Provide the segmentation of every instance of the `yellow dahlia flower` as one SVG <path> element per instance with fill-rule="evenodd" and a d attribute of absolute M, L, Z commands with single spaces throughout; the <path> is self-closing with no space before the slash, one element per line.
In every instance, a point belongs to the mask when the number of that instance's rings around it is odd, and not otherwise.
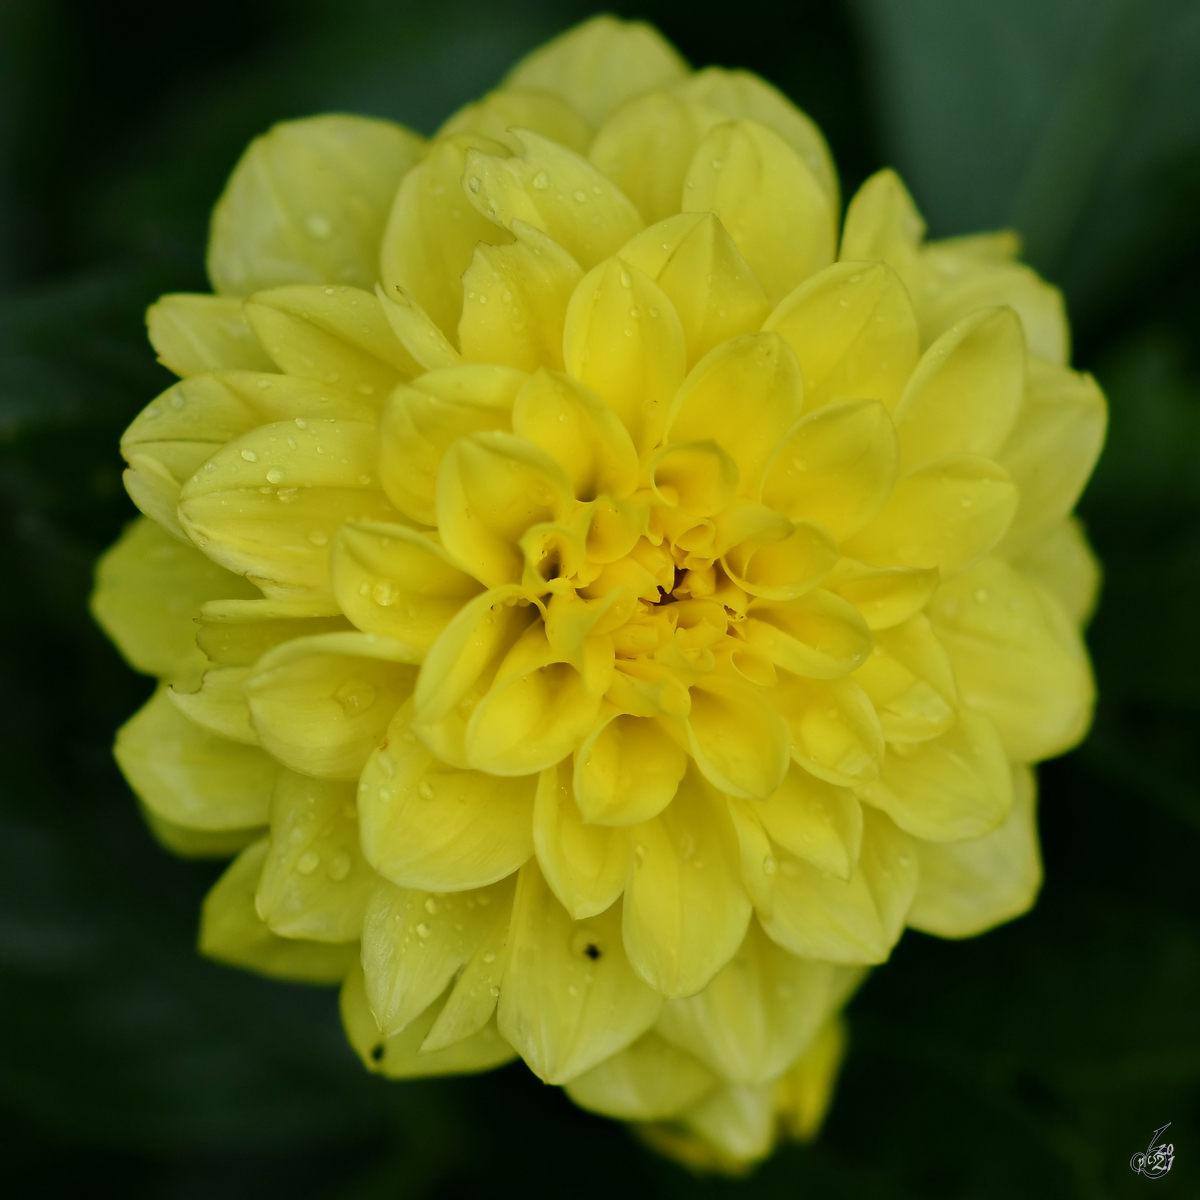
<path fill-rule="evenodd" d="M 115 754 L 159 838 L 178 853 L 238 855 L 204 903 L 200 947 L 211 957 L 281 977 L 341 984 L 344 1027 L 368 1069 L 396 1078 L 488 1069 L 516 1057 L 587 1109 L 635 1123 L 651 1143 L 694 1164 L 735 1168 L 767 1154 L 779 1133 L 809 1137 L 821 1122 L 842 1050 L 839 1011 L 869 965 L 884 962 L 906 925 L 950 938 L 974 934 L 1029 908 L 1040 882 L 1031 764 L 1075 745 L 1089 724 L 1093 686 L 1081 634 L 1098 573 L 1072 509 L 1104 438 L 1105 402 L 1092 380 L 1069 370 L 1063 304 L 1001 233 L 929 244 L 910 198 L 893 172 L 875 175 L 849 203 L 840 235 L 837 179 L 821 133 L 774 88 L 744 71 L 690 70 L 653 29 L 602 16 L 545 45 L 427 142 L 394 124 L 337 114 L 281 124 L 249 146 L 214 213 L 208 263 L 216 295 L 166 295 L 147 315 L 152 344 L 179 378 L 124 434 L 128 491 L 144 514 L 100 563 L 93 608 L 131 663 L 162 685 L 118 735 Z"/>

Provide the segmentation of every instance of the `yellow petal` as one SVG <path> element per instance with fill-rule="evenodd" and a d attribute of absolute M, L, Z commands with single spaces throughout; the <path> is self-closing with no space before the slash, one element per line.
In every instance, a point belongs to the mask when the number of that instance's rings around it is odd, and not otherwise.
<path fill-rule="evenodd" d="M 684 377 L 685 348 L 683 331 L 673 305 L 661 288 L 636 268 L 612 258 L 591 270 L 577 286 L 568 307 L 564 332 L 564 356 L 567 372 L 602 398 L 620 417 L 640 452 L 658 443 L 671 400 Z"/>
<path fill-rule="evenodd" d="M 530 525 L 562 521 L 572 505 L 571 484 L 560 466 L 540 448 L 512 434 L 494 431 L 462 437 L 448 448 L 439 470 L 436 491 L 438 526 L 445 547 L 456 560 L 490 588 L 521 580 L 524 558 L 518 543 Z"/>
<path fill-rule="evenodd" d="M 378 298 L 375 294 L 349 287 L 309 286 L 291 286 L 256 293 L 243 305 L 246 317 L 268 354 L 285 374 L 332 385 L 379 405 L 401 379 L 420 372 L 420 367 L 393 332 Z"/>
<path fill-rule="evenodd" d="M 204 655 L 197 650 L 195 618 L 204 602 L 218 598 L 254 596 L 256 589 L 212 562 L 192 546 L 182 544 L 144 516 L 130 523 L 116 543 L 101 557 L 96 568 L 96 584 L 90 602 L 93 615 L 124 656 L 138 671 L 169 680 L 197 678 L 204 665 Z"/>
<path fill-rule="evenodd" d="M 545 234 L 564 249 L 586 271 L 615 252 L 644 226 L 642 219 L 626 196 L 588 161 L 564 147 L 528 130 L 512 131 L 522 148 L 521 154 L 505 157 L 473 150 L 467 152 L 463 185 L 469 200 L 481 214 L 512 232 L 516 221 L 524 222 Z"/>
<path fill-rule="evenodd" d="M 643 92 L 669 85 L 686 75 L 687 66 L 675 49 L 651 26 L 643 22 L 628 22 L 603 14 L 573 28 L 530 53 L 513 68 L 503 82 L 505 88 L 546 90 L 561 96 L 595 128 L 624 101 Z"/>
<path fill-rule="evenodd" d="M 857 863 L 861 848 L 863 822 L 860 804 L 852 791 L 825 782 L 793 762 L 779 789 L 765 801 L 751 805 L 752 811 L 771 839 L 791 854 L 810 863 L 825 872 L 847 880 Z"/>
<path fill-rule="evenodd" d="M 679 212 L 684 181 L 696 147 L 709 128 L 721 118 L 719 114 L 672 92 L 654 91 L 628 101 L 609 117 L 596 136 L 589 153 L 590 161 L 608 178 L 612 180 L 634 204 L 645 221 L 651 223 L 661 221 Z"/>
<path fill-rule="evenodd" d="M 1011 434 L 997 458 L 1019 486 L 1022 497 L 1012 524 L 999 550 L 1007 556 L 1022 553 L 1053 528 L 1071 511 L 1092 471 L 1104 440 L 1107 422 L 1106 400 L 1091 376 L 1083 375 L 1030 358 L 1023 406 Z"/>
<path fill-rule="evenodd" d="M 224 447 L 187 481 L 180 496 L 180 519 L 192 540 L 211 557 L 230 569 L 266 583 L 292 587 L 321 588 L 327 587 L 329 545 L 343 520 L 395 520 L 396 513 L 376 484 L 378 437 L 373 426 L 363 422 L 301 419 L 262 426 Z"/>
<path fill-rule="evenodd" d="M 441 995 L 454 976 L 475 953 L 495 922 L 497 913 L 511 908 L 515 879 L 509 879 L 487 888 L 439 894 L 400 887 L 378 880 L 366 905 L 362 934 L 362 958 L 366 998 L 380 1032 L 389 1037 L 403 1030 Z"/>
<path fill-rule="evenodd" d="M 169 852 L 185 859 L 208 859 L 227 860 L 267 834 L 267 830 L 259 825 L 246 829 L 214 831 L 197 830 L 165 820 L 142 803 L 140 809 L 156 841 Z"/>
<path fill-rule="evenodd" d="M 890 412 L 895 406 L 917 362 L 919 349 L 916 316 L 907 292 L 899 277 L 883 263 L 839 262 L 807 279 L 777 303 L 763 327 L 781 335 L 797 355 L 804 379 L 806 406 L 809 410 L 843 399 L 878 399 Z"/>
<path fill-rule="evenodd" d="M 498 775 L 527 775 L 551 766 L 566 757 L 594 723 L 599 711 L 602 689 L 590 688 L 584 676 L 550 645 L 543 625 L 536 623 L 525 632 L 499 665 L 494 682 L 473 710 L 467 724 L 464 743 L 468 761 L 476 769 Z"/>
<path fill-rule="evenodd" d="M 722 556 L 722 563 L 729 577 L 748 594 L 768 600 L 783 601 L 795 599 L 810 591 L 828 575 L 838 560 L 837 546 L 821 526 L 802 521 L 794 524 L 786 536 L 779 538 L 752 538 L 739 544 Z"/>
<path fill-rule="evenodd" d="M 618 898 L 624 888 L 631 850 L 628 837 L 624 830 L 585 823 L 573 796 L 571 760 L 567 759 L 541 772 L 535 803 L 533 823 L 534 843 L 543 877 L 574 920 L 583 920 L 604 911 Z"/>
<path fill-rule="evenodd" d="M 376 285 L 375 294 L 381 305 L 383 314 L 397 339 L 414 362 L 426 370 L 432 371 L 461 365 L 462 359 L 460 353 L 414 297 L 399 284 L 393 283 L 386 293 L 381 285 Z"/>
<path fill-rule="evenodd" d="M 665 997 L 688 996 L 702 989 L 737 950 L 745 934 L 751 907 L 740 881 L 734 838 L 726 803 L 694 769 L 685 776 L 670 806 L 654 820 L 630 828 L 635 853 L 624 897 L 623 937 L 625 947 L 637 973 Z"/>
<path fill-rule="evenodd" d="M 622 944 L 619 904 L 585 921 L 573 921 L 544 881 L 536 862 L 529 862 L 519 874 L 510 935 L 510 956 L 499 1000 L 498 1021 L 500 1032 L 520 1053 L 533 1072 L 548 1083 L 565 1083 L 631 1044 L 647 1030 L 659 1013 L 662 998 L 635 975 Z"/>
<path fill-rule="evenodd" d="M 1076 517 L 1069 517 L 1013 562 L 1017 570 L 1049 591 L 1059 602 L 1072 621 L 1079 626 L 1085 626 L 1094 611 L 1101 582 L 1101 568 L 1088 542 L 1081 523 Z"/>
<path fill-rule="evenodd" d="M 912 840 L 881 813 L 867 806 L 863 811 L 863 837 L 859 861 L 848 880 L 841 879 L 771 845 L 761 833 L 756 835 L 748 819 L 742 814 L 737 830 L 742 840 L 743 874 L 765 932 L 775 941 L 793 954 L 845 964 L 884 962 L 901 933 L 917 885 L 918 863 Z"/>
<path fill-rule="evenodd" d="M 507 366 L 473 364 L 431 372 L 416 379 L 411 386 L 398 388 L 385 404 L 380 423 L 380 477 L 383 488 L 394 504 L 407 516 L 426 525 L 436 525 L 436 482 L 441 463 L 452 442 L 475 432 L 511 429 L 511 408 L 516 395 L 527 376 Z"/>
<path fill-rule="evenodd" d="M 153 812 L 173 824 L 209 831 L 238 830 L 266 824 L 269 801 L 280 767 L 265 751 L 217 736 L 185 717 L 172 703 L 162 687 L 118 732 L 113 754 L 134 791 Z"/>
<path fill-rule="evenodd" d="M 684 184 L 684 211 L 714 211 L 730 234 L 772 302 L 776 302 L 811 275 L 833 261 L 836 236 L 833 204 L 803 158 L 774 131 L 754 120 L 738 120 L 715 125 L 696 150 Z"/>
<path fill-rule="evenodd" d="M 122 482 L 130 498 L 139 511 L 179 541 L 189 544 L 189 539 L 178 520 L 177 509 L 181 485 L 174 475 L 153 455 L 135 454 L 126 455 L 130 467 L 122 473 Z"/>
<path fill-rule="evenodd" d="M 536 777 L 503 778 L 451 767 L 431 754 L 412 733 L 412 703 L 405 703 L 391 720 L 383 745 L 372 754 L 362 774 L 358 800 L 363 851 L 371 865 L 386 878 L 403 887 L 445 891 L 484 887 L 509 875 L 533 854 L 532 827 Z"/>
<path fill-rule="evenodd" d="M 803 418 L 780 444 L 766 471 L 762 489 L 762 502 L 789 517 L 815 520 L 839 540 L 852 536 L 881 510 L 894 483 L 898 450 L 895 429 L 883 404 L 873 400 L 846 400 L 821 407 Z"/>
<path fill-rule="evenodd" d="M 422 651 L 429 647 L 466 602 L 484 589 L 478 581 L 460 569 L 443 548 L 424 535 L 404 526 L 379 523 L 346 523 L 339 529 L 330 558 L 331 584 L 340 608 L 360 630 L 401 641 Z"/>
<path fill-rule="evenodd" d="M 650 483 L 656 499 L 665 505 L 678 508 L 684 515 L 699 517 L 716 515 L 724 510 L 736 494 L 739 478 L 737 467 L 733 460 L 711 440 L 700 442 L 677 442 L 667 445 L 655 454 L 649 465 Z"/>
<path fill-rule="evenodd" d="M 1069 330 L 1062 296 L 1058 289 L 1042 280 L 1032 269 L 1016 262 L 990 260 L 977 253 L 971 243 L 983 239 L 965 238 L 932 243 L 923 248 L 920 258 L 919 310 L 923 344 L 930 344 L 945 330 L 974 310 L 1004 305 L 1016 311 L 1031 352 L 1051 362 L 1065 365 L 1069 357 Z"/>
<path fill-rule="evenodd" d="M 770 702 L 785 720 L 791 733 L 791 756 L 807 770 L 830 783 L 847 786 L 876 777 L 884 755 L 884 740 L 878 717 L 868 697 L 856 683 L 849 679 L 815 680 L 788 674 L 780 676 L 780 682 L 768 692 Z"/>
<path fill-rule="evenodd" d="M 249 745 L 258 745 L 259 739 L 251 724 L 248 705 L 242 685 L 250 671 L 250 667 L 218 666 L 206 670 L 198 690 L 185 692 L 169 686 L 166 694 L 173 704 L 193 722 L 221 737 Z"/>
<path fill-rule="evenodd" d="M 508 87 L 489 93 L 480 100 L 462 108 L 444 123 L 436 136 L 440 138 L 461 133 L 474 133 L 507 145 L 516 153 L 520 153 L 520 143 L 510 134 L 513 128 L 529 129 L 580 154 L 586 154 L 592 138 L 592 132 L 585 120 L 565 99 L 549 90 Z"/>
<path fill-rule="evenodd" d="M 839 1070 L 845 1054 L 847 1038 L 845 1022 L 839 1017 L 832 1017 L 821 1029 L 798 1060 L 778 1082 L 776 1094 L 777 1120 L 788 1135 L 800 1141 L 812 1140 L 819 1131 L 832 1099 Z"/>
<path fill-rule="evenodd" d="M 907 921 L 913 927 L 938 936 L 954 938 L 973 936 L 1026 912 L 1033 905 L 1043 880 L 1035 813 L 1036 781 L 1029 767 L 1013 767 L 1013 806 L 1002 826 L 979 837 L 949 844 L 917 843 L 920 866 L 920 883 Z"/>
<path fill-rule="evenodd" d="M 252 143 L 236 167 L 214 211 L 208 253 L 208 271 L 217 293 L 241 295 L 291 283 L 323 283 L 370 288 L 376 279 L 376 253 L 396 187 L 425 151 L 422 140 L 399 125 L 356 116 L 327 115 L 281 123 Z"/>
<path fill-rule="evenodd" d="M 738 335 L 758 330 L 771 309 L 764 290 L 719 219 L 713 213 L 689 212 L 672 216 L 643 231 L 620 250 L 620 257 L 656 282 L 674 305 L 684 332 L 689 369 L 719 344 Z"/>
<path fill-rule="evenodd" d="M 626 429 L 612 409 L 587 388 L 568 377 L 542 370 L 529 378 L 518 395 L 513 408 L 513 431 L 546 452 L 566 473 L 576 498 L 586 502 L 602 494 L 623 499 L 632 493 L 638 482 L 638 455 Z"/>
<path fill-rule="evenodd" d="M 401 1032 L 385 1038 L 377 1026 L 366 999 L 362 968 L 356 963 L 347 977 L 340 996 L 341 1017 L 348 1039 L 368 1070 L 391 1079 L 409 1079 L 443 1075 L 472 1074 L 493 1069 L 515 1059 L 516 1053 L 500 1035 L 493 1020 L 468 1037 L 437 1051 L 424 1051 L 423 1044 L 444 1007 L 439 998 Z"/>
<path fill-rule="evenodd" d="M 758 1086 L 773 1080 L 794 1062 L 861 975 L 861 970 L 800 958 L 784 950 L 765 936 L 757 921 L 752 921 L 741 948 L 704 990 L 694 996 L 666 1002 L 655 1026 L 655 1032 L 669 1043 L 695 1057 L 728 1082 Z"/>
<path fill-rule="evenodd" d="M 355 632 L 325 634 L 284 643 L 262 657 L 245 684 L 253 722 L 265 749 L 295 771 L 325 779 L 356 780 L 371 751 L 379 744 L 394 712 L 412 692 L 416 673 L 412 648 L 389 639 Z"/>
<path fill-rule="evenodd" d="M 509 586 L 484 593 L 466 604 L 427 653 L 414 694 L 414 728 L 421 739 L 443 762 L 469 768 L 464 745 L 466 726 L 473 709 L 490 688 L 500 662 L 531 623 L 539 616 L 539 610 L 530 605 L 519 587 Z"/>
<path fill-rule="evenodd" d="M 893 743 L 927 741 L 948 731 L 955 720 L 958 698 L 953 673 L 946 651 L 933 633 L 927 618 L 919 614 L 903 623 L 875 633 L 875 649 L 854 677 L 870 698 L 878 714 L 886 738 Z"/>
<path fill-rule="evenodd" d="M 220 370 L 270 371 L 273 365 L 244 317 L 241 300 L 200 294 L 171 294 L 163 296 L 147 310 L 146 319 L 150 340 L 161 363 L 180 377 Z"/>
<path fill-rule="evenodd" d="M 901 829 L 924 841 L 950 842 L 979 836 L 997 827 L 1007 815 L 1013 799 L 1010 766 L 994 726 L 985 718 L 964 708 L 953 728 L 941 737 L 915 745 L 905 744 L 891 746 L 880 778 L 856 789 L 860 798 L 887 813 Z"/>
<path fill-rule="evenodd" d="M 962 452 L 994 458 L 1013 428 L 1024 390 L 1025 348 L 1019 320 L 1011 309 L 985 309 L 967 316 L 949 329 L 923 354 L 894 412 L 900 445 L 900 466 L 903 471 L 951 453 Z"/>
<path fill-rule="evenodd" d="M 838 181 L 831 155 L 823 135 L 811 119 L 775 88 L 759 76 L 748 71 L 709 67 L 691 74 L 675 88 L 676 92 L 713 110 L 728 119 L 750 118 L 770 128 L 800 154 L 836 211 L 838 204 Z"/>
<path fill-rule="evenodd" d="M 1063 753 L 1078 742 L 1090 723 L 1095 691 L 1088 660 L 1079 632 L 1050 594 L 997 559 L 988 559 L 942 585 L 928 610 L 935 632 L 948 650 L 963 701 L 995 724 L 1008 755 L 1017 762 L 1029 762 Z"/>
<path fill-rule="evenodd" d="M 872 630 L 888 629 L 907 620 L 922 610 L 941 580 L 937 568 L 871 568 L 844 557 L 824 581 L 826 587 L 842 596 L 856 607 Z"/>
<path fill-rule="evenodd" d="M 561 371 L 563 328 L 568 301 L 583 272 L 567 251 L 532 225 L 519 220 L 513 223 L 514 244 L 505 247 L 480 243 L 463 277 L 464 301 L 458 331 L 463 356 L 469 361 L 499 363 L 530 372 L 544 366 Z"/>
<path fill-rule="evenodd" d="M 717 1077 L 697 1060 L 650 1031 L 630 1046 L 568 1082 L 564 1090 L 576 1104 L 590 1111 L 622 1120 L 647 1121 L 665 1120 L 675 1116 L 696 1103 L 717 1086 Z"/>
<path fill-rule="evenodd" d="M 840 260 L 847 262 L 881 260 L 901 277 L 911 294 L 919 294 L 921 273 L 919 262 L 919 252 L 926 226 L 911 197 L 897 173 L 889 168 L 879 171 L 864 182 L 847 207 L 840 250 Z"/>
<path fill-rule="evenodd" d="M 946 575 L 959 571 L 995 547 L 1011 523 L 1020 495 L 1007 472 L 990 460 L 969 454 L 954 454 L 921 466 L 898 480 L 880 515 L 843 545 L 845 553 L 873 566 L 937 567 Z"/>
<path fill-rule="evenodd" d="M 700 770 L 713 785 L 732 795 L 764 799 L 776 790 L 787 772 L 789 738 L 786 724 L 757 689 L 748 685 L 708 677 L 691 689 L 691 712 L 687 719 L 687 732 L 691 752 Z"/>
<path fill-rule="evenodd" d="M 379 250 L 379 279 L 388 297 L 398 297 L 397 287 L 409 294 L 449 339 L 454 336 L 462 309 L 462 278 L 478 243 L 507 244 L 512 236 L 475 210 L 461 185 L 468 151 L 478 148 L 491 153 L 506 153 L 504 145 L 477 134 L 457 134 L 436 140 L 425 159 L 408 173 L 395 196 Z"/>
<path fill-rule="evenodd" d="M 271 803 L 271 833 L 269 849 L 256 892 L 256 910 L 272 931 L 284 936 L 326 942 L 357 942 L 362 934 L 364 908 L 376 878 L 365 862 L 360 849 L 354 784 L 330 782 L 283 771 L 276 784 Z"/>
<path fill-rule="evenodd" d="M 823 589 L 818 589 L 798 599 L 783 601 L 756 599 L 751 602 L 743 629 L 747 642 L 785 670 L 812 678 L 830 679 L 847 675 L 863 664 L 872 649 L 871 633 L 859 613 L 847 601 Z"/>
<path fill-rule="evenodd" d="M 585 820 L 600 825 L 628 825 L 648 820 L 657 815 L 670 803 L 687 766 L 687 755 L 654 719 L 617 713 L 608 717 L 596 726 L 576 752 L 573 782 L 574 797 Z"/>
<path fill-rule="evenodd" d="M 803 400 L 803 385 L 795 355 L 777 335 L 762 332 L 733 339 L 709 353 L 691 372 L 675 397 L 667 421 L 667 436 L 673 441 L 714 440 L 734 461 L 739 469 L 741 494 L 749 496 L 757 495 L 760 475 L 779 441 L 799 418 Z"/>
<path fill-rule="evenodd" d="M 356 943 L 335 944 L 281 937 L 273 933 L 257 914 L 255 907 L 255 892 L 269 848 L 265 838 L 243 850 L 209 892 L 203 903 L 199 941 L 199 952 L 212 959 L 275 978 L 314 984 L 334 984 L 340 982 L 356 965 L 358 950 Z"/>
<path fill-rule="evenodd" d="M 773 1099 L 774 1087 L 767 1085 L 752 1087 L 727 1083 L 708 1095 L 684 1115 L 684 1126 L 707 1143 L 710 1155 L 715 1151 L 718 1164 L 735 1171 L 769 1154 L 774 1141 L 775 1116 Z"/>
<path fill-rule="evenodd" d="M 195 641 L 212 662 L 232 666 L 251 666 L 265 653 L 276 646 L 299 637 L 351 630 L 352 626 L 339 612 L 332 597 L 315 594 L 302 598 L 243 600 L 217 600 L 204 603 L 196 620 Z"/>

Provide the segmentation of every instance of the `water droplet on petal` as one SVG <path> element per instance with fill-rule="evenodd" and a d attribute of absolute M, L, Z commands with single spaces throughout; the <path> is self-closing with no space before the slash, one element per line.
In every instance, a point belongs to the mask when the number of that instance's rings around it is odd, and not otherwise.
<path fill-rule="evenodd" d="M 432 800 L 435 794 L 432 785 L 426 780 L 422 780 L 419 784 L 417 790 L 420 797 L 425 800 Z"/>
<path fill-rule="evenodd" d="M 253 450 L 247 449 L 243 449 L 241 452 L 241 457 L 248 462 L 256 462 L 258 456 Z"/>
<path fill-rule="evenodd" d="M 430 927 L 424 922 L 419 922 L 416 927 L 416 932 L 418 936 L 424 939 L 429 937 L 431 933 Z"/>
<path fill-rule="evenodd" d="M 269 482 L 273 484 L 277 484 L 282 481 L 284 473 L 279 467 L 272 467 L 267 473 L 266 477 Z"/>
<path fill-rule="evenodd" d="M 339 852 L 332 859 L 327 869 L 327 873 L 332 880 L 336 882 L 345 879 L 349 874 L 351 867 L 351 861 L 349 855 L 344 852 Z"/>
<path fill-rule="evenodd" d="M 354 678 L 345 682 L 334 694 L 334 699 L 336 699 L 346 715 L 352 718 L 368 710 L 374 703 L 376 696 L 375 688 L 366 680 Z"/>
<path fill-rule="evenodd" d="M 320 864 L 320 856 L 316 853 L 312 851 L 307 851 L 297 862 L 297 870 L 304 875 L 311 875 Z"/>
<path fill-rule="evenodd" d="M 538 190 L 545 190 L 549 185 L 548 175 L 544 170 L 536 174 L 532 181 L 532 186 Z"/>

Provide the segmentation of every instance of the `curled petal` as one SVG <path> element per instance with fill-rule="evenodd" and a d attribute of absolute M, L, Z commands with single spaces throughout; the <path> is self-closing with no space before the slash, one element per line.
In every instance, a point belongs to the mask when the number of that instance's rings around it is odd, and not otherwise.
<path fill-rule="evenodd" d="M 687 756 L 657 721 L 647 717 L 609 711 L 589 734 L 574 754 L 573 796 L 584 819 L 599 825 L 628 825 L 652 819 L 670 803 L 686 770 Z"/>
<path fill-rule="evenodd" d="M 462 364 L 462 356 L 413 296 L 397 283 L 393 283 L 387 292 L 377 283 L 375 291 L 384 315 L 396 338 L 415 363 L 426 371 L 449 368 Z"/>
<path fill-rule="evenodd" d="M 416 675 L 414 648 L 385 638 L 355 632 L 325 634 L 285 643 L 264 655 L 244 685 L 249 701 L 252 722 L 265 749 L 292 769 L 323 779 L 356 780 L 372 749 L 378 744 L 393 714 L 412 692 Z"/>
<path fill-rule="evenodd" d="M 714 441 L 707 440 L 696 442 L 676 442 L 663 447 L 652 459 L 649 467 L 650 483 L 655 495 L 663 504 L 678 508 L 684 515 L 701 517 L 714 515 L 726 508 L 736 492 L 739 476 L 736 464 Z"/>
<path fill-rule="evenodd" d="M 620 906 L 616 905 L 584 921 L 573 921 L 545 883 L 536 862 L 529 862 L 519 875 L 510 936 L 509 960 L 499 1002 L 499 1028 L 506 1039 L 517 1048 L 531 1069 L 547 1083 L 565 1083 L 628 1046 L 648 1029 L 661 1009 L 662 999 L 634 973 L 622 944 Z"/>
<path fill-rule="evenodd" d="M 218 736 L 249 745 L 257 745 L 260 741 L 251 724 L 248 705 L 242 685 L 250 672 L 250 667 L 211 667 L 205 674 L 197 691 L 180 691 L 173 687 L 167 689 L 167 696 L 190 720 Z"/>
<path fill-rule="evenodd" d="M 750 538 L 737 545 L 722 557 L 722 563 L 731 579 L 750 595 L 773 601 L 794 600 L 810 591 L 830 573 L 838 559 L 836 545 L 821 526 L 802 521 L 795 523 L 785 536 Z"/>
<path fill-rule="evenodd" d="M 924 608 L 940 582 L 940 574 L 936 568 L 872 568 L 843 557 L 824 582 L 826 587 L 846 599 L 858 609 L 871 630 L 887 629 L 906 621 Z"/>
<path fill-rule="evenodd" d="M 740 881 L 734 839 L 726 803 L 693 769 L 685 776 L 673 801 L 661 815 L 630 830 L 634 853 L 624 900 L 623 933 L 625 947 L 636 971 L 659 993 L 670 998 L 698 993 L 733 955 L 744 937 L 751 908 Z"/>
<path fill-rule="evenodd" d="M 443 892 L 483 887 L 512 874 L 533 852 L 531 829 L 536 777 L 499 778 L 450 766 L 429 752 L 413 733 L 411 704 L 404 704 L 391 721 L 383 744 L 371 754 L 360 780 L 358 800 L 363 851 L 370 865 L 388 880 L 403 887 Z"/>
<path fill-rule="evenodd" d="M 747 642 L 785 670 L 811 678 L 831 679 L 847 675 L 863 664 L 872 650 L 872 637 L 866 623 L 854 607 L 834 593 L 819 588 L 798 599 L 783 601 L 756 599 L 751 602 L 743 629 Z"/>
<path fill-rule="evenodd" d="M 878 717 L 868 697 L 856 683 L 849 679 L 815 680 L 786 673 L 767 694 L 770 702 L 786 722 L 790 732 L 792 757 L 803 767 L 827 782 L 847 786 L 876 777 L 884 756 L 884 740 Z"/>

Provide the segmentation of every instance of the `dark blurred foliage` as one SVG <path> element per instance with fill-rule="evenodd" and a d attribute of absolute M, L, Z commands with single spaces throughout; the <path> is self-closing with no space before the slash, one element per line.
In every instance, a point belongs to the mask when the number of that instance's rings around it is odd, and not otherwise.
<path fill-rule="evenodd" d="M 617 7 L 656 22 L 693 62 L 752 67 L 782 87 L 826 129 L 849 191 L 883 163 L 900 167 L 938 236 L 1011 224 L 1024 234 L 1030 259 L 1065 290 L 1075 326 L 1077 364 L 1095 372 L 1112 400 L 1112 436 L 1082 510 L 1107 571 L 1103 605 L 1090 633 L 1102 695 L 1094 733 L 1080 751 L 1041 769 L 1047 885 L 1034 914 L 972 942 L 952 945 L 910 933 L 851 1006 L 852 1050 L 825 1132 L 812 1148 L 787 1147 L 747 1181 L 699 1180 L 646 1154 L 618 1125 L 584 1115 L 517 1065 L 488 1077 L 399 1085 L 367 1077 L 342 1041 L 332 994 L 270 983 L 199 961 L 192 951 L 198 903 L 218 868 L 174 861 L 152 843 L 108 754 L 113 731 L 148 693 L 88 619 L 91 564 L 133 512 L 120 486 L 116 444 L 123 425 L 168 381 L 143 338 L 142 311 L 162 290 L 201 290 L 206 216 L 242 146 L 275 120 L 333 108 L 393 117 L 427 133 L 454 107 L 486 89 L 521 52 L 593 10 L 556 1 L 220 0 L 174 5 L 133 0 L 0 0 L 0 987 L 0 1173 L 11 1196 L 437 1198 L 485 1195 L 1005 1198 L 1200 1195 L 1200 621 L 1200 4 L 1192 0 L 814 0 L 707 9 L 675 0 Z M 1154 1184 L 1130 1173 L 1129 1158 L 1167 1120 L 1178 1156 L 1172 1174 Z"/>

